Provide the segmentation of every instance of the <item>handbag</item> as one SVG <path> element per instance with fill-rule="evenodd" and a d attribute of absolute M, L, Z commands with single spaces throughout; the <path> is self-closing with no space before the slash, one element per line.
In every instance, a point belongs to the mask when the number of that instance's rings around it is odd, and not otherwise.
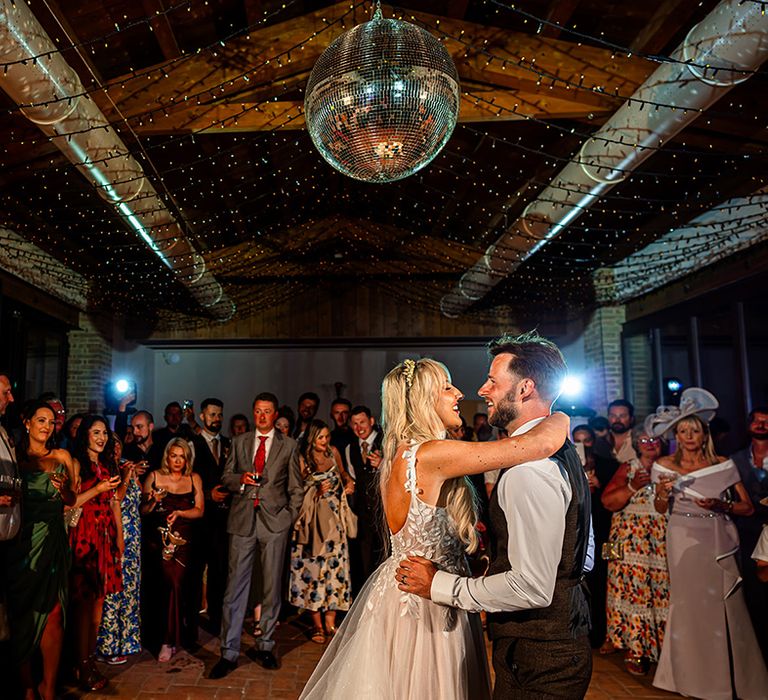
<path fill-rule="evenodd" d="M 607 561 L 624 560 L 623 542 L 609 541 L 602 544 L 601 551 L 601 555 L 602 559 Z"/>
<path fill-rule="evenodd" d="M 356 515 L 352 511 L 349 505 L 346 493 L 342 491 L 342 494 L 340 504 L 340 514 L 341 520 L 348 538 L 353 538 L 357 537 L 358 531 L 358 520 Z"/>
<path fill-rule="evenodd" d="M 82 505 L 77 507 L 73 507 L 66 510 L 65 511 L 63 516 L 64 520 L 65 528 L 70 529 L 76 527 L 79 521 L 83 511 Z"/>

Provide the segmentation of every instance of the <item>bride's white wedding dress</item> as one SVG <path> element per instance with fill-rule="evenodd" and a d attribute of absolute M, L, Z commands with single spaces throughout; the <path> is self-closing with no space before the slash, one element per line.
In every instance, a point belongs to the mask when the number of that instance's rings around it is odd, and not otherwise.
<path fill-rule="evenodd" d="M 479 616 L 462 610 L 441 606 L 420 597 L 399 591 L 395 578 L 395 571 L 400 561 L 410 554 L 423 556 L 435 562 L 440 569 L 467 575 L 467 567 L 463 546 L 445 509 L 428 505 L 418 498 L 416 470 L 417 444 L 404 453 L 407 464 L 406 490 L 412 495 L 405 525 L 398 533 L 391 535 L 391 555 L 370 577 L 306 685 L 300 698 L 331 700 L 365 700 L 370 699 L 413 700 L 483 700 L 491 698 L 485 646 Z"/>

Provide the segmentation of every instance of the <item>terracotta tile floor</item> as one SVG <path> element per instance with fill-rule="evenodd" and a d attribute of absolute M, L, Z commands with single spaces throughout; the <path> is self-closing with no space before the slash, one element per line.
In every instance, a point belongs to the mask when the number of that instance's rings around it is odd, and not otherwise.
<path fill-rule="evenodd" d="M 110 684 L 102 692 L 83 694 L 75 688 L 65 688 L 63 699 L 70 700 L 83 697 L 89 700 L 124 699 L 151 700 L 156 699 L 171 700 L 235 700 L 239 698 L 281 700 L 296 699 L 323 652 L 324 647 L 307 640 L 308 627 L 301 619 L 293 618 L 283 623 L 278 629 L 277 637 L 282 663 L 279 671 L 266 671 L 243 655 L 237 669 L 225 678 L 214 681 L 207 679 L 207 674 L 218 658 L 218 640 L 201 630 L 202 647 L 194 655 L 184 652 L 178 653 L 170 663 L 160 665 L 148 652 L 132 657 L 126 665 L 115 667 L 100 665 L 100 669 L 110 678 Z M 654 689 L 651 684 L 651 676 L 638 679 L 627 674 L 622 667 L 621 654 L 602 657 L 595 653 L 593 677 L 587 700 L 603 700 L 610 698 L 669 698 L 678 696 Z M 249 649 L 254 639 L 244 632 L 242 649 Z"/>

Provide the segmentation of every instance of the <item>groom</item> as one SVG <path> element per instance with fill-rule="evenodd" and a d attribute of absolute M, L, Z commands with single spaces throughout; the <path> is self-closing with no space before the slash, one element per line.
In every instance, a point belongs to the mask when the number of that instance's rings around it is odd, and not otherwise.
<path fill-rule="evenodd" d="M 588 485 L 578 455 L 568 440 L 551 458 L 521 464 L 514 468 L 503 470 L 490 497 L 489 513 L 492 535 L 491 561 L 487 576 L 476 580 L 437 570 L 433 563 L 421 557 L 408 557 L 397 570 L 399 588 L 443 604 L 473 611 L 488 610 L 488 632 L 493 642 L 493 661 L 496 678 L 493 698 L 583 698 L 589 686 L 592 664 L 589 634 L 589 611 L 582 581 L 589 543 L 590 505 Z M 505 336 L 489 344 L 492 360 L 487 380 L 477 393 L 486 400 L 490 424 L 517 436 L 528 431 L 549 414 L 567 370 L 557 345 L 533 332 L 516 337 Z"/>

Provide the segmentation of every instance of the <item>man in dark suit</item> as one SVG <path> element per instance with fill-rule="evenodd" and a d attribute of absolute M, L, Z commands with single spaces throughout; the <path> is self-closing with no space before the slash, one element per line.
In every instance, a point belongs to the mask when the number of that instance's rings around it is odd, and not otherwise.
<path fill-rule="evenodd" d="M 207 398 L 202 402 L 199 417 L 202 428 L 200 434 L 193 437 L 191 441 L 195 452 L 194 469 L 200 476 L 204 487 L 205 505 L 203 520 L 203 530 L 197 557 L 198 572 L 194 579 L 198 583 L 200 591 L 193 599 L 200 604 L 202 597 L 202 573 L 207 565 L 208 570 L 207 577 L 206 600 L 208 619 L 208 630 L 217 635 L 221 627 L 222 606 L 228 567 L 228 545 L 227 522 L 229 510 L 229 491 L 222 483 L 222 474 L 230 448 L 230 440 L 221 434 L 223 419 L 223 402 L 216 398 Z"/>
<path fill-rule="evenodd" d="M 297 410 L 298 414 L 296 424 L 293 433 L 293 437 L 298 440 L 303 436 L 309 425 L 316 415 L 319 407 L 320 401 L 319 396 L 314 392 L 305 392 L 299 397 Z"/>
<path fill-rule="evenodd" d="M 764 525 L 768 525 L 768 506 L 761 504 L 761 500 L 768 498 L 768 406 L 761 406 L 753 409 L 748 416 L 748 428 L 750 443 L 747 447 L 735 453 L 731 457 L 737 466 L 744 486 L 755 509 L 753 516 L 733 518 L 739 533 L 741 570 L 743 578 L 744 594 L 747 605 L 764 658 L 768 664 L 768 627 L 765 622 L 768 618 L 768 585 L 757 578 L 756 562 L 751 558 Z"/>
<path fill-rule="evenodd" d="M 160 468 L 165 447 L 153 441 L 154 420 L 151 413 L 145 410 L 138 410 L 130 419 L 130 429 L 133 434 L 133 441 L 125 446 L 122 454 L 128 461 L 135 462 L 140 464 L 146 462 L 147 466 L 139 473 L 142 483 L 148 472 L 156 470 Z"/>
<path fill-rule="evenodd" d="M 221 480 L 233 496 L 227 525 L 230 537 L 228 578 L 224 597 L 221 636 L 221 657 L 210 673 L 210 678 L 222 678 L 236 668 L 255 555 L 261 557 L 263 580 L 262 614 L 260 624 L 263 633 L 248 656 L 269 670 L 280 667 L 274 651 L 273 636 L 281 605 L 281 583 L 287 543 L 291 529 L 298 516 L 303 499 L 304 488 L 295 440 L 283 435 L 274 428 L 279 403 L 272 393 L 262 393 L 256 396 L 253 406 L 254 430 L 234 438 Z"/>
<path fill-rule="evenodd" d="M 355 437 L 349 425 L 349 422 L 352 405 L 348 399 L 338 398 L 332 402 L 330 411 L 333 429 L 331 432 L 331 445 L 337 449 L 342 457 L 343 465 L 346 470 L 346 448 L 352 442 Z"/>
<path fill-rule="evenodd" d="M 345 452 L 348 471 L 355 480 L 355 492 L 351 502 L 351 508 L 358 518 L 358 537 L 350 541 L 350 561 L 353 591 L 356 595 L 384 557 L 384 546 L 381 521 L 383 511 L 378 486 L 377 472 L 382 458 L 382 432 L 376 429 L 375 421 L 369 408 L 365 406 L 357 406 L 351 409 L 350 424 L 354 435 Z"/>

